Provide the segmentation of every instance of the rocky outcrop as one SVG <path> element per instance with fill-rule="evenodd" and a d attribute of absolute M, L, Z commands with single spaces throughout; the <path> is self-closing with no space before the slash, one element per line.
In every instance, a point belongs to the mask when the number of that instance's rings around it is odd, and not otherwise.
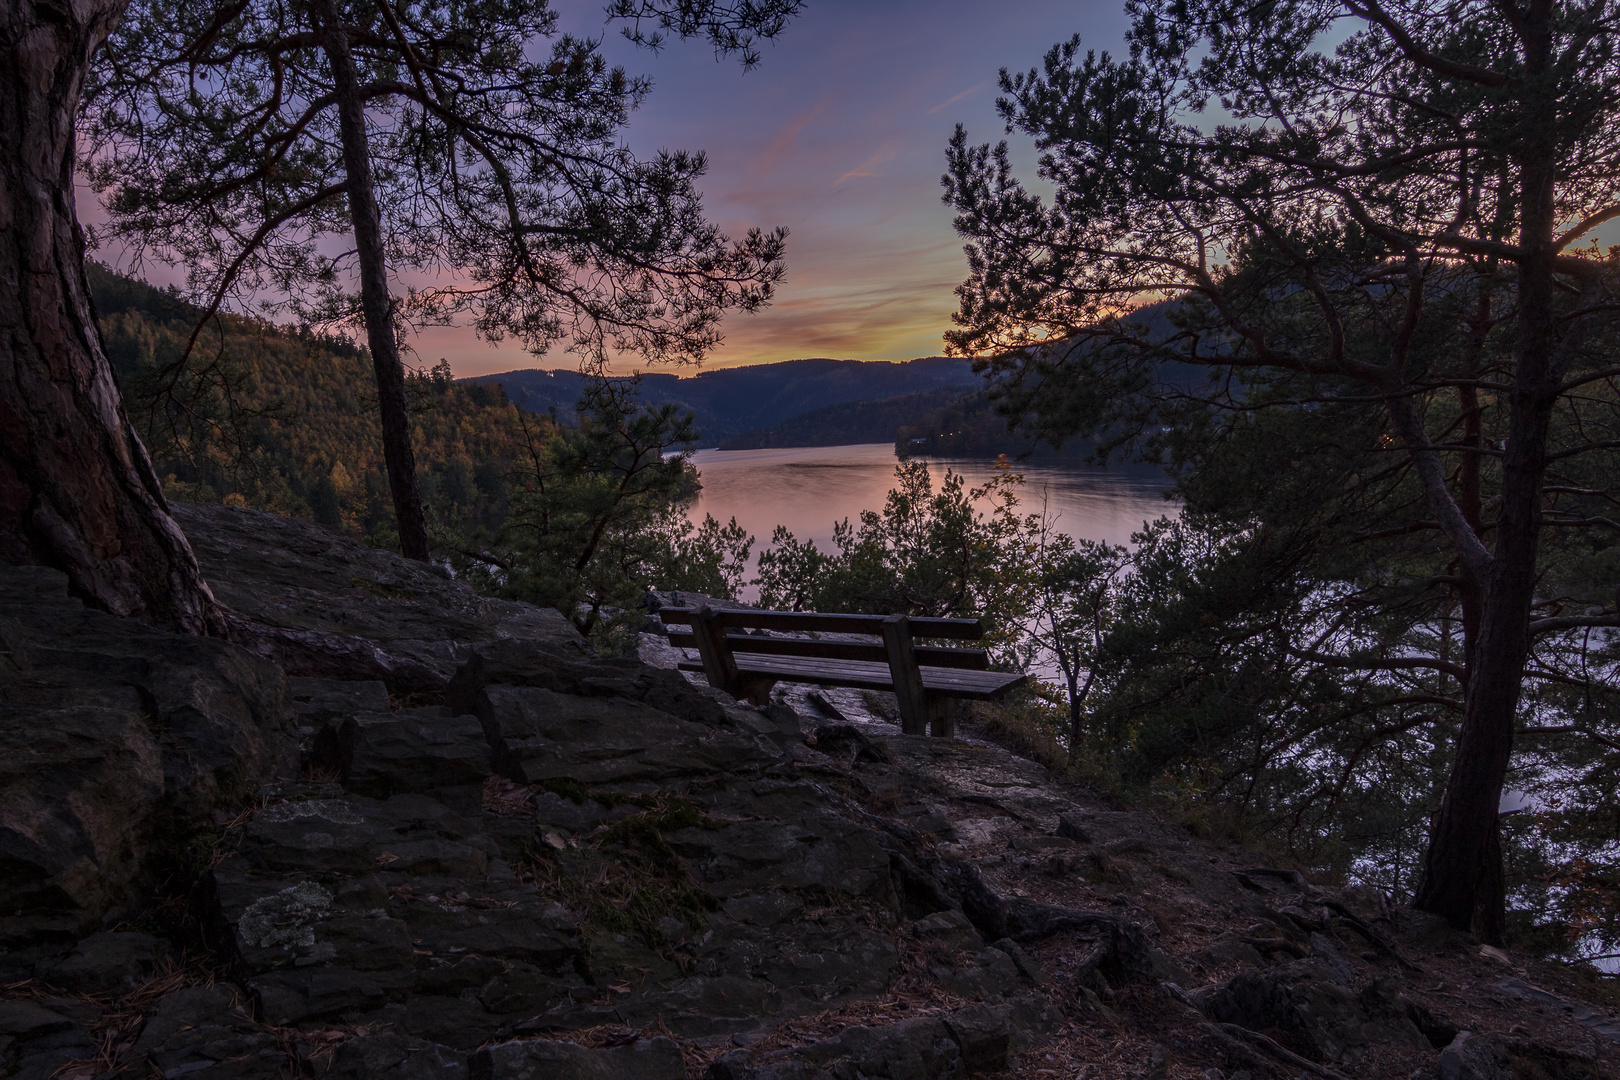
<path fill-rule="evenodd" d="M 468 656 L 470 643 L 506 638 L 559 642 L 578 641 L 570 624 L 557 611 L 480 596 L 438 567 L 402 558 L 391 552 L 365 547 L 306 522 L 269 513 L 198 504 L 176 504 L 174 510 L 218 599 L 232 611 L 231 635 L 247 649 L 274 660 L 291 676 L 381 680 L 403 691 L 438 690 Z"/>
<path fill-rule="evenodd" d="M 1512 1080 L 1507 1052 L 1499 1043 L 1488 1036 L 1476 1035 L 1470 1032 L 1460 1032 L 1441 1053 L 1436 1068 L 1437 1080 Z"/>
<path fill-rule="evenodd" d="M 791 686 L 766 710 L 742 705 L 669 669 L 597 656 L 555 615 L 480 599 L 452 580 L 297 522 L 217 508 L 180 510 L 215 588 L 259 627 L 238 643 L 178 638 L 83 610 L 49 571 L 0 569 L 0 634 L 5 641 L 0 770 L 0 1075 L 96 1077 L 623 1080 L 923 1080 L 1000 1074 L 1098 1077 L 1321 1076 L 1605 1076 L 1612 1057 L 1604 1013 L 1497 970 L 1465 940 L 1358 892 L 1325 892 L 1141 813 L 1111 808 L 994 745 L 901 736 L 852 692 L 825 709 Z M 1540 1028 L 1514 1031 L 1530 1008 L 1546 1008 Z M 1447 987 L 1494 986 L 1465 1000 Z"/>
<path fill-rule="evenodd" d="M 1422 1052 L 1431 1048 L 1391 984 L 1373 981 L 1358 993 L 1353 988 L 1347 964 L 1331 954 L 1325 961 L 1314 956 L 1273 967 L 1244 971 L 1208 995 L 1202 1010 L 1213 1019 L 1261 1032 L 1269 1032 L 1314 1060 L 1335 1064 L 1356 1064 L 1370 1047 L 1407 1046 Z"/>
<path fill-rule="evenodd" d="M 67 576 L 46 568 L 0 568 L 0 836 L 0 943 L 11 948 L 58 940 L 67 944 L 127 911 L 158 832 L 191 829 L 218 809 L 239 806 L 254 795 L 262 778 L 297 772 L 295 719 L 286 704 L 284 675 L 273 665 L 229 643 L 168 633 L 89 609 L 68 595 Z"/>

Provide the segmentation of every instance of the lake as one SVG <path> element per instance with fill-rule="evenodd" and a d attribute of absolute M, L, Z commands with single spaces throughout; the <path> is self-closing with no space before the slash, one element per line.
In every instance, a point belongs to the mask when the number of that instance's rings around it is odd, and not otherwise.
<path fill-rule="evenodd" d="M 832 550 L 833 523 L 847 517 L 854 523 L 863 509 L 881 510 L 888 491 L 895 485 L 896 460 L 892 442 L 832 447 L 786 448 L 735 451 L 699 450 L 690 458 L 701 475 L 703 490 L 690 513 L 698 521 L 710 513 L 723 523 L 733 517 L 756 538 L 755 553 L 767 546 L 776 524 L 785 525 L 799 540 L 812 539 L 822 551 Z M 1139 468 L 1100 468 L 1065 462 L 1014 465 L 1026 477 L 1020 511 L 1039 512 L 1044 501 L 1059 530 L 1076 537 L 1122 544 L 1148 520 L 1175 513 L 1178 505 L 1160 496 L 1167 481 L 1157 470 Z M 937 488 L 947 468 L 964 476 L 969 487 L 981 485 L 993 472 L 993 460 L 927 458 Z"/>

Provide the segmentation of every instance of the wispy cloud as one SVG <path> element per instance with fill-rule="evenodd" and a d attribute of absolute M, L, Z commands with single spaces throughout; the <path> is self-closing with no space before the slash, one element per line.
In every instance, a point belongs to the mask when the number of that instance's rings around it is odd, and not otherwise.
<path fill-rule="evenodd" d="M 928 110 L 929 115 L 935 114 L 952 105 L 981 91 L 990 84 L 990 80 L 985 80 L 957 94 Z"/>
<path fill-rule="evenodd" d="M 840 176 L 833 186 L 837 186 L 849 178 L 882 176 L 876 168 L 894 158 L 902 144 L 899 139 L 892 139 L 887 141 L 864 162 Z"/>
<path fill-rule="evenodd" d="M 1047 48 L 1083 25 L 1092 45 L 1117 49 L 1128 23 L 1119 0 L 996 0 L 995 18 L 986 18 L 984 0 L 817 0 L 768 51 L 762 67 L 743 76 L 734 64 L 716 64 L 710 50 L 690 43 L 650 55 L 609 34 L 603 46 L 611 61 L 653 76 L 658 89 L 635 115 L 626 140 L 644 155 L 663 145 L 708 151 L 711 172 L 702 180 L 707 215 L 733 237 L 756 225 L 790 227 L 786 275 L 771 307 L 751 317 L 729 312 L 721 328 L 726 342 L 704 361 L 707 368 L 816 356 L 893 360 L 939 353 L 967 267 L 938 185 L 949 121 L 961 120 L 979 137 L 1003 126 L 994 109 L 996 68 L 1036 63 Z M 560 348 L 536 361 L 511 340 L 490 347 L 464 327 L 424 330 L 415 340 L 418 364 L 447 356 L 458 375 L 536 366 L 572 366 L 578 359 Z M 600 34 L 600 4 L 560 3 L 569 32 Z M 1034 168 L 1028 140 L 1012 140 L 1018 168 Z M 646 362 L 627 356 L 621 369 L 646 368 Z"/>
<path fill-rule="evenodd" d="M 715 367 L 816 355 L 858 359 L 904 359 L 941 352 L 941 336 L 956 305 L 953 290 L 964 270 L 953 242 L 925 242 L 867 251 L 863 258 L 835 266 L 811 259 L 800 272 L 791 271 L 776 304 L 757 315 L 730 317 L 725 324 L 726 343 L 708 362 Z"/>
<path fill-rule="evenodd" d="M 793 156 L 797 139 L 801 131 L 827 109 L 827 102 L 823 101 L 793 117 L 760 153 L 749 168 L 748 179 L 753 180 L 769 175 L 785 160 Z"/>

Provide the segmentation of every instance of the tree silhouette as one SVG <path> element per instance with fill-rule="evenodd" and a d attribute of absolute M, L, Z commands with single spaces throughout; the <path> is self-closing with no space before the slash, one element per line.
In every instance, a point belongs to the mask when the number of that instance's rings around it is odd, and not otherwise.
<path fill-rule="evenodd" d="M 1089 431 L 1125 438 L 1165 424 L 1170 404 L 1195 397 L 1217 409 L 1306 409 L 1320 426 L 1357 401 L 1381 408 L 1380 447 L 1418 491 L 1419 520 L 1402 525 L 1443 545 L 1449 569 L 1429 584 L 1455 595 L 1464 643 L 1461 659 L 1323 654 L 1336 665 L 1429 665 L 1459 685 L 1460 736 L 1415 903 L 1457 924 L 1498 938 L 1504 911 L 1497 814 L 1528 657 L 1537 636 L 1620 624 L 1613 606 L 1566 612 L 1537 592 L 1544 532 L 1610 528 L 1606 488 L 1569 480 L 1620 439 L 1614 357 L 1615 263 L 1585 245 L 1597 226 L 1620 215 L 1620 9 L 1613 3 L 1357 0 L 1240 4 L 1217 0 L 1133 0 L 1127 59 L 1082 52 L 1078 38 L 1049 52 L 1042 70 L 1001 77 L 1007 125 L 1034 137 L 1052 198 L 1037 198 L 1014 177 L 1007 147 L 972 146 L 958 128 L 945 181 L 971 264 L 950 346 L 991 360 L 1006 406 L 1053 440 Z M 1132 306 L 1163 295 L 1174 299 L 1152 318 L 1130 319 Z"/>
<path fill-rule="evenodd" d="M 202 6 L 178 0 L 145 0 L 130 9 L 97 64 L 87 97 L 85 165 L 111 217 L 100 239 L 119 243 L 131 256 L 184 264 L 205 310 L 270 298 L 310 322 L 362 324 L 375 369 L 388 475 L 404 554 L 427 558 L 427 534 L 414 467 L 400 340 L 407 326 L 470 314 L 479 332 L 492 339 L 516 335 L 537 352 L 563 339 L 594 365 L 623 350 L 654 360 L 700 357 L 719 340 L 718 321 L 729 308 L 756 309 L 767 302 L 780 275 L 784 233 L 755 230 L 733 243 L 704 218 L 697 182 L 706 167 L 703 155 L 668 151 L 639 160 L 618 138 L 651 84 L 605 64 L 595 42 L 557 34 L 557 15 L 541 0 L 238 1 Z M 631 36 L 653 46 L 663 39 L 648 23 L 754 60 L 756 38 L 780 32 L 798 0 L 726 4 L 681 2 L 617 6 Z M 434 274 L 446 284 L 402 291 L 400 273 Z M 352 237 L 352 250 L 332 251 L 330 237 Z"/>

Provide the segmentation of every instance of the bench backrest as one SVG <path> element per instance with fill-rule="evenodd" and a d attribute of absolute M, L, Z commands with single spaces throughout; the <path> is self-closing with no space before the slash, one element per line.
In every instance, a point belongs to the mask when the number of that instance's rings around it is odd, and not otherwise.
<path fill-rule="evenodd" d="M 915 645 L 914 637 L 954 640 L 979 640 L 986 631 L 980 620 L 729 609 L 666 607 L 658 612 L 666 624 L 689 625 L 690 633 L 669 632 L 671 645 L 697 649 L 709 684 L 762 706 L 768 703 L 770 690 L 779 677 L 809 674 L 805 665 L 749 659 L 740 663 L 738 658 L 756 654 L 811 658 L 817 681 L 827 685 L 854 685 L 890 689 L 895 693 L 902 730 L 909 735 L 954 733 L 953 704 L 966 685 L 979 676 L 960 675 L 955 686 L 937 668 L 989 669 L 986 650 Z M 816 634 L 821 633 L 877 637 L 880 642 L 773 637 L 746 633 L 748 629 Z M 857 672 L 841 661 L 872 661 Z M 886 668 L 887 678 L 873 681 L 872 670 Z M 933 692 L 925 688 L 924 667 L 934 681 Z M 1024 676 L 1009 676 L 1006 686 L 1024 682 Z"/>
<path fill-rule="evenodd" d="M 891 652 L 885 644 L 800 638 L 772 638 L 737 632 L 752 628 L 791 633 L 832 633 L 866 635 L 883 639 L 888 616 L 739 609 L 711 609 L 711 625 L 723 631 L 724 645 L 732 652 L 879 662 L 889 661 Z M 979 619 L 909 617 L 904 620 L 912 638 L 959 640 L 979 640 L 986 632 Z M 917 665 L 987 671 L 990 664 L 986 650 L 917 645 L 910 647 Z M 698 609 L 670 607 L 659 610 L 663 623 L 692 626 L 693 632 L 669 632 L 670 645 L 701 650 L 695 624 Z"/>
<path fill-rule="evenodd" d="M 746 609 L 714 609 L 717 625 L 728 628 L 762 629 L 806 633 L 850 633 L 881 636 L 887 616 Z M 980 640 L 986 632 L 982 619 L 907 617 L 906 622 L 914 638 L 961 640 Z M 697 609 L 681 607 L 667 607 L 660 610 L 659 617 L 666 623 L 689 624 Z"/>

